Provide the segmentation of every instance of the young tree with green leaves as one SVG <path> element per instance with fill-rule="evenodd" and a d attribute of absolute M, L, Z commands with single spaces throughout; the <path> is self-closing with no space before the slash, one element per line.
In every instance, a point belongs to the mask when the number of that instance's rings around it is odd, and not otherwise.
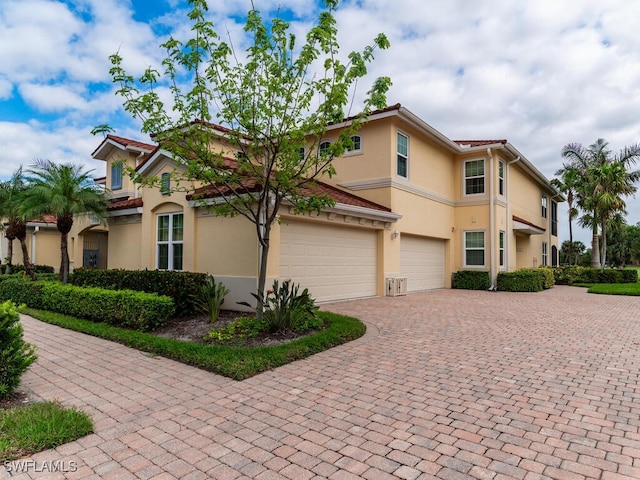
<path fill-rule="evenodd" d="M 161 46 L 167 51 L 162 73 L 150 67 L 138 80 L 125 72 L 120 54 L 111 55 L 113 81 L 119 84 L 118 94 L 124 97 L 124 108 L 142 122 L 142 131 L 152 135 L 164 150 L 170 153 L 182 172 L 176 183 L 204 186 L 217 200 L 210 208 L 220 215 L 244 217 L 254 224 L 260 251 L 258 278 L 258 316 L 262 313 L 271 229 L 284 202 L 290 203 L 297 212 L 317 211 L 333 204 L 331 199 L 315 192 L 316 179 L 333 173 L 332 160 L 351 146 L 352 138 L 373 110 L 386 107 L 386 94 L 391 83 L 388 77 L 377 78 L 367 93 L 360 112 L 354 116 L 350 111 L 358 81 L 366 75 L 375 50 L 389 48 L 388 40 L 382 33 L 360 52 L 352 52 L 345 57 L 339 53 L 335 15 L 339 0 L 324 0 L 324 8 L 307 34 L 305 43 L 299 46 L 288 22 L 278 17 L 266 22 L 252 4 L 244 29 L 248 45 L 244 53 L 238 53 L 207 18 L 207 3 L 203 0 L 189 0 L 192 38 L 185 41 L 171 38 Z M 342 121 L 349 116 L 338 140 L 320 150 L 319 145 L 331 124 Z M 240 152 L 231 167 L 223 152 L 211 150 L 211 142 L 222 137 L 232 150 Z M 161 86 L 168 86 L 172 95 L 173 106 L 164 105 L 158 90 Z M 182 87 L 181 80 L 187 76 L 191 83 L 188 87 Z M 157 179 L 133 179 L 138 181 L 157 184 Z"/>
<path fill-rule="evenodd" d="M 577 170 L 570 165 L 565 165 L 555 173 L 556 177 L 551 180 L 552 185 L 558 189 L 562 193 L 566 195 L 568 211 L 569 230 L 568 258 L 573 259 L 574 257 L 572 249 L 574 245 L 573 238 L 573 231 L 572 227 L 574 219 L 578 216 L 579 212 L 575 205 L 575 200 L 576 190 L 578 187 L 579 175 Z"/>
<path fill-rule="evenodd" d="M 46 160 L 38 160 L 27 172 L 27 179 L 28 187 L 22 198 L 22 211 L 30 218 L 36 218 L 42 215 L 47 214 L 55 216 L 57 228 L 61 235 L 61 255 L 60 278 L 64 284 L 68 282 L 70 264 L 68 249 L 68 235 L 73 225 L 74 217 L 84 215 L 90 215 L 100 220 L 105 219 L 107 214 L 107 199 L 102 188 L 94 183 L 89 172 L 85 171 L 81 165 L 75 164 L 59 164 Z"/>

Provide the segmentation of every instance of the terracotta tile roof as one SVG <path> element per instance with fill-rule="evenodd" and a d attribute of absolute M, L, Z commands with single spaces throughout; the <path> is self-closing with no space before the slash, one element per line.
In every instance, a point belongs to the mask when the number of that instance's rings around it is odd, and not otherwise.
<path fill-rule="evenodd" d="M 143 206 L 143 201 L 141 197 L 135 198 L 130 198 L 122 200 L 117 200 L 111 203 L 107 206 L 107 210 L 111 211 L 118 210 L 141 207 Z"/>
<path fill-rule="evenodd" d="M 527 225 L 543 231 L 547 230 L 543 227 L 539 226 L 520 217 L 513 215 L 512 218 L 513 220 Z"/>
<path fill-rule="evenodd" d="M 371 112 L 369 116 L 377 115 L 380 114 L 396 110 L 398 110 L 403 106 L 399 103 L 395 103 L 397 104 L 391 105 L 383 109 L 379 109 Z M 334 122 L 329 124 L 330 125 L 337 124 L 345 122 L 347 122 L 356 118 L 358 117 L 354 115 L 355 116 L 350 116 L 338 122 Z"/>
<path fill-rule="evenodd" d="M 461 146 L 468 146 L 475 147 L 479 146 L 490 145 L 500 143 L 504 145 L 509 142 L 505 139 L 494 139 L 492 140 L 454 140 L 454 144 L 455 143 Z"/>
<path fill-rule="evenodd" d="M 29 223 L 40 223 L 57 224 L 57 216 L 53 215 L 46 214 L 41 216 L 36 219 L 33 219 L 29 220 Z"/>
<path fill-rule="evenodd" d="M 152 144 L 141 142 L 123 137 L 118 136 L 109 134 L 106 138 L 109 139 L 126 147 L 135 147 L 144 150 L 153 151 L 158 147 Z"/>
<path fill-rule="evenodd" d="M 314 194 L 321 195 L 326 194 L 337 203 L 387 212 L 392 211 L 389 208 L 337 188 L 322 182 L 318 182 L 313 186 L 301 189 L 303 194 Z M 214 198 L 221 196 L 222 194 L 230 192 L 229 188 L 221 188 L 220 192 L 216 191 L 212 186 L 206 186 L 195 190 L 193 194 L 187 195 L 187 200 Z M 261 187 L 257 180 L 248 180 L 243 181 L 240 191 L 244 193 L 248 193 L 258 191 Z"/>

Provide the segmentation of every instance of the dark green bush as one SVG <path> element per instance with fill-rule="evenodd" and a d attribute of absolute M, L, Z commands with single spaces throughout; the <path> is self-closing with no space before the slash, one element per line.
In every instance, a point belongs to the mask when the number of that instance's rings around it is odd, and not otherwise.
<path fill-rule="evenodd" d="M 198 313 L 198 308 L 194 302 L 193 293 L 200 290 L 207 280 L 207 275 L 203 273 L 183 272 L 151 270 L 133 270 L 115 269 L 105 270 L 80 268 L 75 269 L 71 278 L 71 283 L 78 286 L 84 286 L 97 287 L 116 290 L 126 289 L 154 293 L 171 297 L 175 305 L 175 316 L 183 316 Z"/>
<path fill-rule="evenodd" d="M 33 265 L 33 269 L 34 273 L 54 273 L 54 267 L 47 265 Z M 23 265 L 21 264 L 11 265 L 11 274 L 22 272 L 25 270 Z M 0 267 L 0 274 L 4 274 L 6 270 L 6 264 L 2 264 Z"/>
<path fill-rule="evenodd" d="M 622 278 L 622 283 L 637 283 L 638 281 L 638 271 L 635 269 L 622 269 L 620 271 Z"/>
<path fill-rule="evenodd" d="M 167 320 L 174 312 L 174 305 L 170 297 L 149 293 L 130 290 L 111 290 L 94 287 L 80 287 L 51 282 L 46 282 L 42 290 L 42 309 L 76 317 L 142 331 L 152 330 L 165 325 Z"/>
<path fill-rule="evenodd" d="M 42 290 L 45 282 L 39 281 L 34 282 L 29 280 L 25 280 L 20 276 L 9 275 L 5 277 L 0 277 L 0 290 L 0 301 L 5 301 L 10 300 L 19 305 L 24 304 L 31 308 L 43 309 L 42 298 Z"/>
<path fill-rule="evenodd" d="M 10 395 L 19 385 L 22 375 L 32 363 L 36 360 L 35 347 L 29 344 L 23 340 L 23 329 L 19 319 L 19 312 L 14 303 L 9 300 L 0 304 L 0 398 L 4 398 Z"/>
<path fill-rule="evenodd" d="M 488 290 L 491 285 L 489 272 L 483 271 L 477 271 L 463 270 L 452 273 L 452 288 L 457 289 L 480 290 Z"/>
<path fill-rule="evenodd" d="M 612 269 L 605 269 L 598 272 L 598 277 L 597 275 L 598 283 L 622 283 L 622 275 L 620 270 Z"/>
<path fill-rule="evenodd" d="M 523 269 L 512 272 L 499 272 L 497 278 L 497 290 L 501 291 L 520 292 L 535 292 L 542 291 L 544 287 L 544 274 L 538 269 Z"/>

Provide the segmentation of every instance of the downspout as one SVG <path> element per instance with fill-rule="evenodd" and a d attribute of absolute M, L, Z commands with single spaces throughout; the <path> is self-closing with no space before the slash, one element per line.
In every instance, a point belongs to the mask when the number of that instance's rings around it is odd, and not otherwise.
<path fill-rule="evenodd" d="M 516 163 L 521 160 L 521 156 L 518 157 L 511 161 L 507 163 L 506 176 L 505 182 L 506 194 L 506 201 L 507 205 L 506 214 L 507 215 L 506 222 L 507 228 L 511 219 L 510 208 L 510 201 L 509 197 L 510 187 L 510 166 Z M 508 228 L 506 233 L 510 233 L 507 235 L 506 262 L 506 270 L 510 272 L 510 260 L 509 262 L 510 254 L 510 239 L 512 235 Z"/>
<path fill-rule="evenodd" d="M 34 265 L 36 264 L 36 235 L 39 231 L 39 226 L 35 226 L 34 229 L 32 236 L 32 242 L 31 248 L 32 246 L 31 259 L 31 264 Z"/>
<path fill-rule="evenodd" d="M 494 248 L 495 246 L 495 215 L 494 208 L 495 204 L 494 193 L 494 185 L 495 181 L 493 171 L 494 173 L 494 160 L 491 148 L 487 148 L 487 153 L 489 164 L 490 192 L 489 190 L 490 200 L 489 198 L 490 216 L 490 271 L 491 285 L 489 290 L 494 291 L 496 290 L 496 280 L 495 257 L 496 257 Z"/>

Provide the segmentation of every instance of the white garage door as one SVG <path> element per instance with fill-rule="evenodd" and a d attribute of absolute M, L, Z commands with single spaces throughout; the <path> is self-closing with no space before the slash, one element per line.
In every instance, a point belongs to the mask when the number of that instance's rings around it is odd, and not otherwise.
<path fill-rule="evenodd" d="M 445 244 L 443 240 L 407 235 L 401 235 L 401 253 L 400 257 L 401 263 L 401 276 L 407 277 L 407 291 L 412 292 L 440 288 L 444 288 L 445 284 Z"/>
<path fill-rule="evenodd" d="M 303 288 L 308 288 L 313 297 L 320 301 L 327 301 L 376 296 L 377 254 L 377 235 L 375 231 L 300 222 L 282 223 L 281 231 L 280 279 L 291 279 Z"/>

